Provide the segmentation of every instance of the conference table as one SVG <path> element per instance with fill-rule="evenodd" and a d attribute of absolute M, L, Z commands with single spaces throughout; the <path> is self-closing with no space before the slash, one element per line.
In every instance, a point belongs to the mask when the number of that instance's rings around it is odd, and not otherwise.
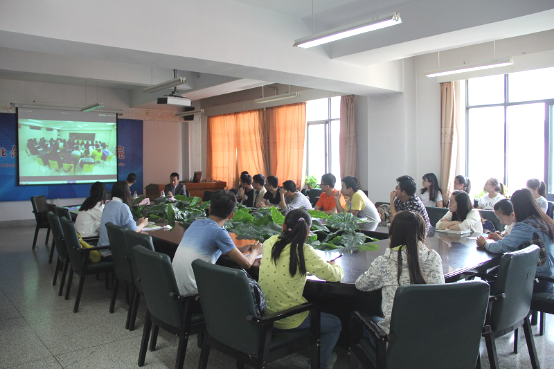
<path fill-rule="evenodd" d="M 323 281 L 314 276 L 309 276 L 304 291 L 304 295 L 308 301 L 318 304 L 322 311 L 334 314 L 341 319 L 343 326 L 340 343 L 346 344 L 350 313 L 355 310 L 361 310 L 371 315 L 379 315 L 381 311 L 381 291 L 363 292 L 356 290 L 354 283 L 358 277 L 366 271 L 373 260 L 384 254 L 386 249 L 389 245 L 388 234 L 388 226 L 379 224 L 371 224 L 362 226 L 362 232 L 372 237 L 381 239 L 373 242 L 378 246 L 378 250 L 370 251 L 344 250 L 342 256 L 335 262 L 343 268 L 344 274 L 342 281 L 333 283 Z M 446 282 L 454 282 L 460 279 L 463 273 L 470 270 L 485 270 L 499 264 L 500 255 L 491 254 L 477 247 L 475 238 L 481 234 L 470 234 L 462 235 L 437 232 L 432 228 L 425 243 L 430 248 L 436 251 L 441 257 Z M 167 254 L 172 257 L 186 229 L 177 222 L 172 230 L 157 230 L 148 232 L 152 237 L 156 250 Z M 341 254 L 336 251 L 318 251 L 324 259 L 330 260 L 335 258 Z M 220 265 L 233 266 L 233 262 L 227 257 L 223 256 L 217 261 Z M 255 279 L 258 274 L 258 269 L 255 265 L 249 272 Z M 235 243 L 239 246 L 253 241 L 235 239 Z"/>

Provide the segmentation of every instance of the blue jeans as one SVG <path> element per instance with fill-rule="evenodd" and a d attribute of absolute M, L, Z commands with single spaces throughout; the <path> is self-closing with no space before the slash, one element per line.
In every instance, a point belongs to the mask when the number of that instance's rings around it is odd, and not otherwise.
<path fill-rule="evenodd" d="M 320 343 L 320 367 L 324 368 L 325 364 L 332 352 L 337 342 L 342 329 L 341 322 L 339 318 L 331 314 L 320 312 L 320 330 L 321 334 Z M 311 328 L 311 318 L 309 314 L 303 322 L 297 327 L 290 330 L 301 330 Z"/>

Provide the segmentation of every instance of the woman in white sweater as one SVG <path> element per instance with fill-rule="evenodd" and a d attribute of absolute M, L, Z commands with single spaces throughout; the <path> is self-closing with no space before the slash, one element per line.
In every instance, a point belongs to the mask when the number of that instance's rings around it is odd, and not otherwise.
<path fill-rule="evenodd" d="M 79 210 L 79 213 L 75 222 L 76 231 L 83 237 L 98 237 L 102 214 L 103 212 L 106 194 L 106 188 L 103 182 L 95 182 L 91 187 L 90 196 L 84 201 Z"/>
<path fill-rule="evenodd" d="M 376 258 L 367 270 L 356 280 L 355 285 L 358 290 L 367 291 L 382 289 L 382 311 L 385 317 L 371 317 L 386 333 L 389 333 L 394 298 L 397 288 L 402 285 L 415 284 L 444 284 L 444 278 L 441 256 L 435 251 L 428 249 L 424 243 L 426 235 L 426 222 L 420 214 L 409 211 L 400 211 L 393 217 L 389 231 L 389 237 L 390 247 L 386 249 L 385 254 Z"/>
<path fill-rule="evenodd" d="M 478 210 L 474 209 L 466 192 L 462 191 L 454 191 L 450 197 L 449 210 L 441 220 L 437 221 L 436 228 L 444 230 L 445 229 L 460 231 L 470 230 L 473 232 L 483 232 L 482 220 Z"/>

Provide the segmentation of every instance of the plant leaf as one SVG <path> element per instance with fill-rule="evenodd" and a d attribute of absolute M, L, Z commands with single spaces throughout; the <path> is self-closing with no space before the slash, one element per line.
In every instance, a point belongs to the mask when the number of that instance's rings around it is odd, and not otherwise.
<path fill-rule="evenodd" d="M 272 205 L 270 212 L 271 210 L 271 216 L 273 220 L 273 222 L 279 225 L 282 225 L 284 222 L 285 218 L 278 209 L 273 206 Z"/>
<path fill-rule="evenodd" d="M 308 210 L 308 212 L 312 218 L 323 219 L 327 219 L 331 216 L 325 213 L 325 212 L 313 210 Z"/>

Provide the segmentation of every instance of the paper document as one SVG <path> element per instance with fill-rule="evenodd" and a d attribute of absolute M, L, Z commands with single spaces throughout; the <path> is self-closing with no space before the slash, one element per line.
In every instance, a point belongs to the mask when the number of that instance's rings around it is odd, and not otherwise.
<path fill-rule="evenodd" d="M 435 229 L 435 232 L 440 232 L 444 233 L 457 234 L 461 235 L 462 234 L 467 234 L 471 233 L 471 230 L 458 230 L 442 229 L 444 230 L 439 229 Z"/>

